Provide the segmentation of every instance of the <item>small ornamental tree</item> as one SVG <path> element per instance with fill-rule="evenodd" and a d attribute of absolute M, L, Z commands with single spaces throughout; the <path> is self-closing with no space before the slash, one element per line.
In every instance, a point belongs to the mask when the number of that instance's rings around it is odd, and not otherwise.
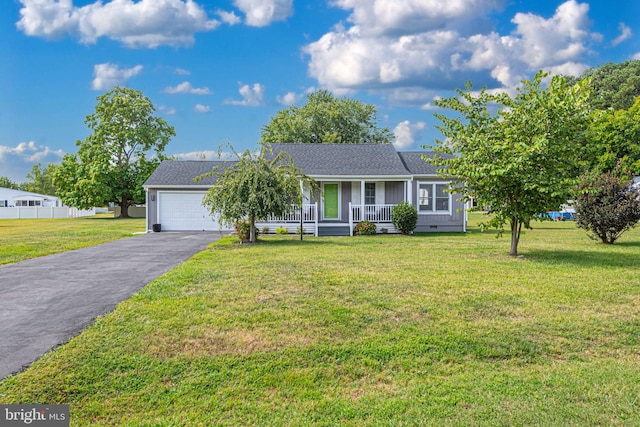
<path fill-rule="evenodd" d="M 265 220 L 269 215 L 280 216 L 290 212 L 293 207 L 301 207 L 303 200 L 302 188 L 306 186 L 315 190 L 317 186 L 315 181 L 303 174 L 294 164 L 287 152 L 281 152 L 272 159 L 267 159 L 264 154 L 270 150 L 266 145 L 259 156 L 248 150 L 239 155 L 230 147 L 237 158 L 236 162 L 226 163 L 224 167 L 215 168 L 210 172 L 200 177 L 216 175 L 218 180 L 203 198 L 203 205 L 209 208 L 212 215 L 218 215 L 222 223 L 232 225 L 242 220 L 247 220 L 250 226 L 249 235 L 249 242 L 256 243 L 257 235 L 255 224 L 257 220 Z"/>
<path fill-rule="evenodd" d="M 393 208 L 391 215 L 392 222 L 395 228 L 403 234 L 411 234 L 416 227 L 418 216 L 417 208 L 407 202 L 401 202 Z"/>
<path fill-rule="evenodd" d="M 440 167 L 439 173 L 443 178 L 453 179 L 453 186 L 459 186 L 463 201 L 476 200 L 479 206 L 488 206 L 491 217 L 486 226 L 497 228 L 501 233 L 507 223 L 511 232 L 510 256 L 517 256 L 522 227 L 529 228 L 532 220 L 541 219 L 548 210 L 554 210 L 567 201 L 580 173 L 580 157 L 583 153 L 584 132 L 589 120 L 588 89 L 584 81 L 570 87 L 564 79 L 558 76 L 552 78 L 547 88 L 543 88 L 543 79 L 548 75 L 540 71 L 531 81 L 524 81 L 514 97 L 504 93 L 491 93 L 484 89 L 476 93 L 469 82 L 465 91 L 457 91 L 458 96 L 435 101 L 436 105 L 459 113 L 458 117 L 442 114 L 434 114 L 442 123 L 438 128 L 446 138 L 437 141 L 436 151 L 440 153 L 428 161 Z"/>
<path fill-rule="evenodd" d="M 576 214 L 576 224 L 587 231 L 592 239 L 599 240 L 606 244 L 612 244 L 626 231 L 634 227 L 640 219 L 640 189 L 633 187 L 633 180 L 630 173 L 621 171 L 619 166 L 612 171 L 593 178 L 584 175 L 581 179 L 575 204 Z"/>

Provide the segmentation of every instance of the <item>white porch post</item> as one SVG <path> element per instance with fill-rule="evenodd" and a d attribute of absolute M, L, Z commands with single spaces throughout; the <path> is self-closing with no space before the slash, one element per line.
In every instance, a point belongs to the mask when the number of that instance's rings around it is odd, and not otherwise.
<path fill-rule="evenodd" d="M 365 181 L 361 179 L 361 190 L 360 194 L 361 198 L 360 205 L 360 211 L 359 220 L 362 221 L 366 220 L 365 207 Z"/>
<path fill-rule="evenodd" d="M 412 188 L 413 178 L 411 178 L 411 179 L 407 181 L 407 200 L 409 204 L 413 205 L 412 194 Z"/>

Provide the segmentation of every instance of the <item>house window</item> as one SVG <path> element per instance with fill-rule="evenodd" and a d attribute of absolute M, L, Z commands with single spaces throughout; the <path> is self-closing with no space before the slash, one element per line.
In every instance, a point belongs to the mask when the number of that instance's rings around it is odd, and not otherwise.
<path fill-rule="evenodd" d="M 375 194 L 376 184 L 374 183 L 365 183 L 365 204 L 368 205 L 372 205 L 376 204 L 376 199 Z"/>
<path fill-rule="evenodd" d="M 418 196 L 419 212 L 424 213 L 450 213 L 451 203 L 451 194 L 447 192 L 448 184 L 446 183 L 434 183 L 420 182 L 418 188 Z"/>
<path fill-rule="evenodd" d="M 8 206 L 7 201 L 4 200 L 0 200 L 0 207 L 6 207 Z"/>

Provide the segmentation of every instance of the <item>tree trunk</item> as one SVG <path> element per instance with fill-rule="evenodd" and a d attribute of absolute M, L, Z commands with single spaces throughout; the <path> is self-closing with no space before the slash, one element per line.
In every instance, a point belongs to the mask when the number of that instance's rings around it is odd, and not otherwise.
<path fill-rule="evenodd" d="M 511 245 L 509 255 L 514 257 L 518 256 L 518 245 L 522 226 L 522 222 L 516 217 L 512 217 L 510 223 L 511 221 Z"/>
<path fill-rule="evenodd" d="M 256 236 L 255 219 L 255 215 L 251 215 L 249 219 L 250 219 L 250 241 L 251 243 L 255 243 L 256 241 Z"/>
<path fill-rule="evenodd" d="M 121 208 L 121 212 L 119 218 L 129 218 L 128 212 L 128 208 L 130 204 L 130 202 L 124 195 L 123 197 L 119 204 Z"/>

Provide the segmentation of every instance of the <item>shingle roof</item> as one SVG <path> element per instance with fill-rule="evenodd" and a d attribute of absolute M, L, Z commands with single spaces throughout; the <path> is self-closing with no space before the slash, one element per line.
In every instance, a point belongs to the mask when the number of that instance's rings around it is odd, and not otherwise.
<path fill-rule="evenodd" d="M 437 175 L 437 169 L 435 165 L 424 160 L 423 155 L 427 157 L 431 157 L 436 153 L 431 151 L 407 151 L 398 153 L 407 170 L 414 175 Z M 443 155 L 443 157 L 448 157 L 447 155 Z"/>
<path fill-rule="evenodd" d="M 392 144 L 305 144 L 294 143 L 290 144 L 272 144 L 273 156 L 282 151 L 289 153 L 292 157 L 294 164 L 307 175 L 312 176 L 406 176 L 410 175 Z"/>
<path fill-rule="evenodd" d="M 220 166 L 224 168 L 236 162 L 232 161 L 174 160 L 164 160 L 156 169 L 144 184 L 146 186 L 184 186 L 203 185 L 208 186 L 213 185 L 216 181 L 216 175 L 209 176 L 197 182 L 193 181 L 196 177 L 209 172 L 216 166 Z"/>
<path fill-rule="evenodd" d="M 418 151 L 406 152 L 397 152 L 391 144 L 272 144 L 273 153 L 267 156 L 274 156 L 283 150 L 291 155 L 295 165 L 308 175 L 312 177 L 338 176 L 342 177 L 381 176 L 435 175 L 437 170 L 435 166 L 423 160 L 422 155 L 432 156 L 433 152 Z M 194 178 L 211 171 L 216 166 L 224 168 L 236 162 L 233 161 L 173 160 L 164 160 L 145 183 L 146 187 L 175 186 L 212 186 L 216 181 L 216 175 L 210 176 L 195 183 Z"/>

